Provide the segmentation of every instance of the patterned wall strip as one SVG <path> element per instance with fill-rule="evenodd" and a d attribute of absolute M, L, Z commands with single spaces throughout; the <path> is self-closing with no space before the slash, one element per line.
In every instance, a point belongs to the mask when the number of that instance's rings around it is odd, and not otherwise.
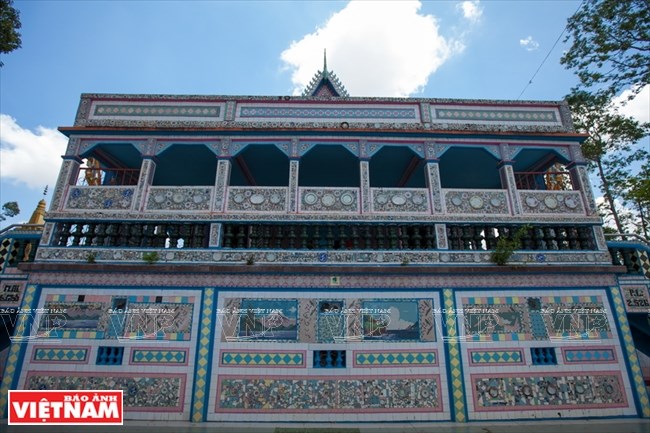
<path fill-rule="evenodd" d="M 563 373 L 555 372 L 546 376 L 541 374 L 527 375 L 522 374 L 501 376 L 489 375 L 471 375 L 471 381 L 474 391 L 474 406 L 476 411 L 505 411 L 575 409 L 628 407 L 626 393 L 620 372 L 580 372 L 574 375 Z"/>
<path fill-rule="evenodd" d="M 162 350 L 147 348 L 132 348 L 129 363 L 133 365 L 164 365 L 173 366 L 188 365 L 188 349 L 168 349 Z"/>
<path fill-rule="evenodd" d="M 146 117 L 181 118 L 185 117 L 190 118 L 212 118 L 216 120 L 220 118 L 222 104 L 195 104 L 189 105 L 173 104 L 137 104 L 133 103 L 109 104 L 105 104 L 95 103 L 92 112 L 91 117 L 111 118 L 112 117 Z"/>
<path fill-rule="evenodd" d="M 449 121 L 461 121 L 469 123 L 478 122 L 497 122 L 502 123 L 507 122 L 524 123 L 561 124 L 557 110 L 553 108 L 549 109 L 523 110 L 525 109 L 505 109 L 476 107 L 436 106 L 432 106 L 433 122 L 444 120 Z"/>
<path fill-rule="evenodd" d="M 298 119 L 311 119 L 354 120 L 358 119 L 371 120 L 387 119 L 394 120 L 398 120 L 407 119 L 415 122 L 419 120 L 417 107 L 412 107 L 406 108 L 402 107 L 390 106 L 378 108 L 372 108 L 365 106 L 342 105 L 337 107 L 307 106 L 289 106 L 285 104 L 281 106 L 268 106 L 240 104 L 239 112 L 237 117 L 240 119 L 289 119 L 293 120 Z"/>
<path fill-rule="evenodd" d="M 519 349 L 513 350 L 503 349 L 505 350 L 492 350 L 470 349 L 468 352 L 470 365 L 525 365 L 525 359 L 523 351 Z"/>
<path fill-rule="evenodd" d="M 306 356 L 304 351 L 267 351 L 239 350 L 233 351 L 229 350 L 220 352 L 219 365 L 223 367 L 256 367 L 260 366 L 271 367 L 306 367 Z"/>
<path fill-rule="evenodd" d="M 634 382 L 632 386 L 636 392 L 640 405 L 640 413 L 643 417 L 650 418 L 650 397 L 647 390 L 639 362 L 626 313 L 624 302 L 618 287 L 610 287 L 610 292 L 613 303 L 614 310 L 619 326 L 620 333 L 623 339 L 622 344 L 627 355 L 631 375 Z"/>
<path fill-rule="evenodd" d="M 105 331 L 87 331 L 69 330 L 65 331 L 60 329 L 51 329 L 47 334 L 42 336 L 47 338 L 62 339 L 105 339 Z"/>
<path fill-rule="evenodd" d="M 14 385 L 20 372 L 23 354 L 26 349 L 26 345 L 19 342 L 10 345 L 0 387 L 0 417 L 7 417 L 7 399 L 9 389 L 15 389 L 20 388 Z M 37 301 L 36 295 L 37 285 L 28 285 L 21 305 L 21 309 L 30 309 L 34 308 Z M 14 334 L 14 338 L 29 337 L 31 330 L 31 323 L 27 320 L 22 320 L 18 319 L 15 327 Z"/>
<path fill-rule="evenodd" d="M 615 349 L 613 346 L 596 346 L 594 347 L 564 347 L 561 349 L 563 358 L 565 363 L 573 364 L 584 363 L 592 364 L 597 363 L 617 363 L 617 359 Z"/>
<path fill-rule="evenodd" d="M 454 313 L 456 310 L 456 304 L 454 298 L 454 291 L 450 289 L 443 289 L 444 306 L 446 310 L 445 317 L 445 324 L 449 361 L 449 365 L 454 414 L 454 421 L 459 422 L 466 422 L 467 418 L 464 383 L 460 350 L 459 336 L 457 332 L 458 320 L 458 316 Z"/>
<path fill-rule="evenodd" d="M 404 366 L 415 367 L 429 367 L 438 365 L 438 359 L 436 350 L 427 351 L 415 350 L 387 351 L 387 350 L 374 350 L 370 351 L 353 351 L 354 367 L 400 367 Z"/>
<path fill-rule="evenodd" d="M 208 379 L 209 366 L 211 359 L 211 343 L 213 339 L 212 331 L 214 316 L 215 299 L 214 301 L 215 291 L 213 288 L 204 288 L 199 327 L 198 343 L 194 381 L 193 399 L 190 420 L 193 422 L 202 422 L 204 419 L 204 415 L 208 393 L 207 390 L 209 378 Z"/>
<path fill-rule="evenodd" d="M 104 373 L 92 372 L 88 373 L 66 372 L 32 371 L 27 376 L 24 390 L 97 390 L 108 389 L 123 390 L 124 406 L 124 411 L 151 412 L 182 412 L 184 403 L 186 374 L 155 374 L 135 373 Z"/>
<path fill-rule="evenodd" d="M 291 376 L 257 376 L 223 375 L 219 377 L 215 412 L 275 413 L 320 413 L 417 412 L 442 412 L 443 408 L 440 393 L 440 377 L 435 375 L 385 376 L 381 377 L 371 376 Z M 244 400 L 241 395 L 248 396 Z"/>
<path fill-rule="evenodd" d="M 35 346 L 32 352 L 31 363 L 44 363 L 87 364 L 89 360 L 88 355 L 90 347 L 79 347 L 43 346 Z"/>

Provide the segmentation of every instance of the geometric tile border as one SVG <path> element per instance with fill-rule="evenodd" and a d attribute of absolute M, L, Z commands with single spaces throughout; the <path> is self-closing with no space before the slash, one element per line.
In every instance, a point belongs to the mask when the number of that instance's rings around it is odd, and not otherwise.
<path fill-rule="evenodd" d="M 617 363 L 617 359 L 615 349 L 613 346 L 592 346 L 590 347 L 565 347 L 561 348 L 563 358 L 565 363 L 570 364 L 586 363 L 590 364 L 605 363 Z"/>
<path fill-rule="evenodd" d="M 461 107 L 455 106 L 431 105 L 432 116 L 435 121 L 439 121 L 443 120 L 450 121 L 463 121 L 468 123 L 477 122 L 501 122 L 524 123 L 547 123 L 559 125 L 562 123 L 558 118 L 558 114 L 556 109 L 519 110 L 515 109 L 487 109 L 483 107 L 473 106 L 465 106 Z"/>
<path fill-rule="evenodd" d="M 266 351 L 262 350 L 258 351 L 252 350 L 225 350 L 220 352 L 219 361 L 219 365 L 223 367 L 256 367 L 260 366 L 271 367 L 306 367 L 306 353 L 303 351 Z"/>
<path fill-rule="evenodd" d="M 199 327 L 198 346 L 194 379 L 194 385 L 191 420 L 193 422 L 200 422 L 204 421 L 205 405 L 209 378 L 208 373 L 208 369 L 211 358 L 211 345 L 212 327 L 214 319 L 214 298 L 215 292 L 214 288 L 207 287 L 203 289 L 203 302 L 201 308 L 201 313 Z"/>
<path fill-rule="evenodd" d="M 184 405 L 186 374 L 119 373 L 93 372 L 30 371 L 27 376 L 25 383 L 25 389 L 68 390 L 94 390 L 111 389 L 124 390 L 124 411 L 153 412 L 183 412 Z"/>
<path fill-rule="evenodd" d="M 2 380 L 0 387 L 0 417 L 7 417 L 8 395 L 8 390 L 12 388 L 15 376 L 20 372 L 16 370 L 20 367 L 18 364 L 21 359 L 22 353 L 25 349 L 27 345 L 16 342 L 11 344 L 7 358 Z M 26 288 L 21 307 L 23 309 L 30 309 L 35 308 L 35 296 L 37 285 L 30 285 Z M 31 321 L 18 319 L 14 332 L 14 337 L 20 337 L 29 336 L 31 332 Z"/>
<path fill-rule="evenodd" d="M 71 347 L 51 346 L 37 346 L 32 349 L 31 363 L 42 363 L 55 364 L 59 363 L 72 364 L 87 364 L 89 361 L 88 354 L 90 350 L 90 346 L 83 347 L 75 346 Z"/>
<path fill-rule="evenodd" d="M 650 418 L 650 401 L 641 370 L 626 314 L 625 305 L 622 296 L 618 287 L 610 287 L 610 294 L 613 301 L 614 312 L 619 324 L 619 330 L 623 340 L 622 343 L 627 354 L 633 382 L 632 386 L 635 388 L 640 404 L 641 415 L 646 418 Z"/>
<path fill-rule="evenodd" d="M 468 349 L 468 357 L 470 365 L 524 365 L 526 364 L 523 350 L 519 349 L 511 350 L 505 349 L 499 350 Z"/>
<path fill-rule="evenodd" d="M 391 351 L 389 350 L 353 351 L 353 355 L 354 367 L 368 368 L 369 367 L 400 367 L 404 366 L 415 367 L 429 367 L 438 365 L 437 350 L 424 351 L 415 349 L 413 350 L 399 350 Z"/>
<path fill-rule="evenodd" d="M 456 310 L 453 290 L 444 288 L 443 293 L 445 310 L 445 322 L 446 334 L 448 339 L 447 343 L 449 360 L 449 364 L 452 393 L 453 407 L 453 421 L 460 422 L 466 422 L 466 413 L 465 392 L 461 358 L 459 338 L 457 338 L 457 325 L 458 317 L 455 313 Z"/>
<path fill-rule="evenodd" d="M 377 376 L 261 376 L 219 375 L 215 412 L 246 413 L 348 413 L 439 412 L 443 411 L 439 375 L 423 375 Z"/>
<path fill-rule="evenodd" d="M 172 348 L 163 350 L 153 349 L 146 347 L 140 348 L 132 348 L 129 364 L 134 365 L 164 365 L 173 366 L 188 365 L 188 355 L 189 349 L 180 348 L 178 349 Z"/>
<path fill-rule="evenodd" d="M 561 372 L 526 374 L 517 373 L 509 374 L 493 374 L 488 373 L 471 375 L 471 385 L 474 391 L 474 405 L 475 411 L 506 411 L 539 410 L 607 408 L 627 407 L 628 403 L 620 371 L 609 371 L 587 372 L 581 371 L 573 373 Z"/>

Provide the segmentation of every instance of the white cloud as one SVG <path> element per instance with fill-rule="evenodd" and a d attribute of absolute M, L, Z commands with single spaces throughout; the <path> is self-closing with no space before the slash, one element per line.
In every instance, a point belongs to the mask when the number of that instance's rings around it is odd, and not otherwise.
<path fill-rule="evenodd" d="M 3 178 L 19 184 L 25 184 L 30 188 L 42 190 L 47 184 L 52 188 L 56 181 L 61 163 L 61 155 L 65 153 L 68 139 L 55 129 L 38 126 L 34 132 L 21 127 L 13 117 L 5 114 L 0 114 L 0 172 Z"/>
<path fill-rule="evenodd" d="M 322 59 L 323 49 L 327 49 L 328 69 L 334 71 L 352 96 L 406 96 L 422 90 L 427 83 L 429 76 L 433 73 L 452 56 L 462 51 L 464 47 L 460 41 L 442 37 L 435 16 L 419 14 L 421 3 L 417 1 L 389 2 L 351 1 L 345 8 L 331 16 L 324 26 L 292 43 L 280 56 L 287 66 L 293 70 L 292 79 L 295 94 L 299 94 L 318 70 L 322 69 Z"/>
<path fill-rule="evenodd" d="M 539 43 L 533 39 L 533 37 L 529 35 L 528 37 L 519 41 L 520 45 L 528 51 L 533 51 L 538 49 L 539 47 Z"/>
<path fill-rule="evenodd" d="M 479 21 L 482 15 L 483 11 L 480 5 L 478 0 L 472 1 L 464 1 L 456 6 L 458 9 L 462 10 L 463 16 L 471 22 L 475 22 Z"/>
<path fill-rule="evenodd" d="M 619 97 L 614 98 L 613 102 L 620 107 L 619 112 L 624 115 L 631 117 L 642 123 L 646 122 L 650 122 L 650 85 L 645 85 L 639 93 L 633 99 L 628 101 L 629 96 L 632 94 L 632 90 L 625 90 Z"/>

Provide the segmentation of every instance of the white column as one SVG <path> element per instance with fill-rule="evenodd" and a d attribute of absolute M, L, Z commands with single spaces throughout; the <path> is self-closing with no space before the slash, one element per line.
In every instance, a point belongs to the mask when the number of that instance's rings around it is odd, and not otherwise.
<path fill-rule="evenodd" d="M 214 199 L 213 201 L 214 205 L 213 212 L 224 212 L 226 207 L 227 189 L 229 183 L 230 177 L 231 163 L 230 159 L 218 159 L 217 170 L 215 181 L 214 194 Z"/>
<path fill-rule="evenodd" d="M 142 162 L 138 181 L 132 205 L 132 209 L 141 212 L 145 210 L 149 189 L 152 184 L 154 175 L 155 174 L 156 164 L 153 157 L 144 157 Z"/>
<path fill-rule="evenodd" d="M 299 190 L 299 186 L 298 182 L 299 176 L 299 159 L 291 159 L 290 162 L 289 178 L 288 191 L 288 213 L 298 213 Z"/>
<path fill-rule="evenodd" d="M 63 161 L 54 190 L 50 207 L 50 211 L 54 211 L 63 209 L 65 205 L 65 198 L 71 185 L 75 185 L 76 184 L 79 173 L 80 166 L 82 162 L 81 158 L 77 156 L 64 156 Z"/>
<path fill-rule="evenodd" d="M 371 213 L 371 204 L 369 174 L 369 160 L 360 160 L 360 191 L 361 209 L 361 213 L 364 214 Z"/>

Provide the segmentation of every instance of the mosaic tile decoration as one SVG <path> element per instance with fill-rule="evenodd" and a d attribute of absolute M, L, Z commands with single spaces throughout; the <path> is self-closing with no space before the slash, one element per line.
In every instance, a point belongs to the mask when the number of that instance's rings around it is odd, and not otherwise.
<path fill-rule="evenodd" d="M 165 104 L 151 104 L 123 103 L 119 104 L 95 103 L 91 117 L 120 117 L 124 116 L 133 117 L 182 117 L 213 118 L 216 120 L 220 117 L 221 109 L 220 105 L 211 104 L 195 105 L 175 104 L 177 105 Z"/>
<path fill-rule="evenodd" d="M 632 337 L 626 313 L 624 302 L 618 287 L 610 287 L 610 293 L 613 303 L 614 313 L 619 325 L 620 333 L 622 337 L 622 345 L 626 353 L 633 382 L 632 386 L 634 387 L 640 404 L 640 414 L 646 418 L 650 418 L 650 398 L 643 376 Z"/>
<path fill-rule="evenodd" d="M 129 363 L 133 365 L 170 365 L 168 366 L 184 365 L 188 365 L 188 349 L 165 349 L 165 350 L 145 348 L 132 348 L 131 353 L 131 357 Z"/>
<path fill-rule="evenodd" d="M 224 350 L 220 352 L 220 366 L 253 367 L 263 366 L 268 367 L 306 367 L 305 358 L 306 356 L 304 351 L 270 351 Z"/>
<path fill-rule="evenodd" d="M 607 318 L 605 305 L 599 296 L 566 296 L 562 297 L 541 297 L 543 306 L 542 313 L 551 340 L 556 339 L 579 339 L 583 340 L 594 339 L 612 339 L 613 335 Z"/>
<path fill-rule="evenodd" d="M 89 360 L 88 357 L 89 347 L 71 347 L 49 346 L 36 346 L 32 352 L 31 363 L 55 363 L 78 364 L 87 364 Z"/>
<path fill-rule="evenodd" d="M 468 352 L 470 365 L 525 365 L 525 359 L 523 351 L 519 349 L 511 350 L 492 350 L 470 349 Z"/>
<path fill-rule="evenodd" d="M 445 325 L 448 351 L 453 407 L 453 420 L 457 422 L 466 422 L 467 418 L 467 414 L 465 392 L 460 351 L 460 345 L 458 340 L 457 325 L 457 317 L 454 313 L 456 306 L 454 299 L 454 292 L 450 289 L 444 289 L 443 291 L 445 314 Z"/>
<path fill-rule="evenodd" d="M 387 412 L 439 412 L 443 410 L 440 394 L 440 377 L 436 375 L 386 376 L 380 378 L 373 376 L 291 376 L 257 376 L 221 375 L 218 382 L 215 412 L 264 413 L 339 413 L 353 412 L 358 413 Z"/>
<path fill-rule="evenodd" d="M 577 364 L 582 363 L 586 364 L 603 363 L 617 363 L 617 359 L 615 349 L 613 346 L 595 346 L 593 347 L 562 347 L 561 349 L 564 362 L 570 364 Z"/>
<path fill-rule="evenodd" d="M 238 119 L 281 119 L 285 120 L 308 119 L 321 119 L 344 120 L 348 121 L 357 119 L 370 120 L 401 120 L 405 119 L 415 121 L 419 121 L 418 111 L 416 106 L 405 108 L 402 106 L 387 106 L 380 108 L 373 108 L 366 106 L 356 106 L 349 104 L 331 107 L 315 106 L 306 106 L 301 104 L 300 106 L 293 106 L 286 104 L 282 106 L 272 105 L 261 105 L 239 104 Z"/>
<path fill-rule="evenodd" d="M 128 315 L 131 316 L 125 321 L 123 337 L 131 339 L 146 339 L 180 341 L 189 341 L 191 337 L 194 304 L 185 303 L 171 303 L 161 302 L 157 303 L 137 302 L 129 302 L 128 307 L 130 311 L 137 311 L 137 313 Z M 154 311 L 153 315 L 145 311 Z"/>
<path fill-rule="evenodd" d="M 207 385 L 209 380 L 208 376 L 210 360 L 213 322 L 215 302 L 214 303 L 215 290 L 212 288 L 204 288 L 199 328 L 198 347 L 196 358 L 196 367 L 194 378 L 194 385 L 191 415 L 191 422 L 202 422 L 205 418 L 205 403 L 207 399 Z"/>
<path fill-rule="evenodd" d="M 21 356 L 26 348 L 25 344 L 16 343 L 10 345 L 0 387 L 0 417 L 7 417 L 7 402 L 9 389 L 17 389 L 12 385 L 18 368 L 18 373 L 20 373 L 19 367 L 19 361 L 22 361 Z M 30 309 L 35 308 L 37 300 L 35 296 L 37 288 L 37 285 L 27 285 L 21 306 L 22 309 Z M 18 320 L 14 332 L 14 337 L 19 338 L 29 336 L 31 329 L 29 321 Z"/>
<path fill-rule="evenodd" d="M 353 351 L 354 367 L 399 367 L 403 366 L 414 367 L 429 367 L 438 365 L 437 350 L 424 351 L 418 350 L 403 350 L 399 351 L 381 350 L 372 350 L 370 351 Z"/>
<path fill-rule="evenodd" d="M 472 375 L 471 382 L 474 390 L 475 411 L 495 411 L 540 410 L 606 408 L 624 407 L 628 405 L 622 378 L 620 372 L 581 372 L 575 375 L 559 374 L 539 375 L 517 375 L 501 377 L 490 375 Z"/>
<path fill-rule="evenodd" d="M 25 385 L 25 389 L 30 390 L 123 390 L 124 411 L 150 412 L 182 412 L 185 389 L 186 374 L 149 374 L 145 376 L 141 373 L 92 373 L 33 371 L 28 374 Z"/>
<path fill-rule="evenodd" d="M 507 122 L 544 123 L 561 124 L 556 108 L 544 109 L 540 108 L 535 110 L 527 109 L 505 109 L 470 107 L 444 106 L 438 106 L 432 105 L 433 122 L 444 120 L 451 121 L 463 121 L 468 123 L 477 122 L 496 122 L 503 123 Z"/>

